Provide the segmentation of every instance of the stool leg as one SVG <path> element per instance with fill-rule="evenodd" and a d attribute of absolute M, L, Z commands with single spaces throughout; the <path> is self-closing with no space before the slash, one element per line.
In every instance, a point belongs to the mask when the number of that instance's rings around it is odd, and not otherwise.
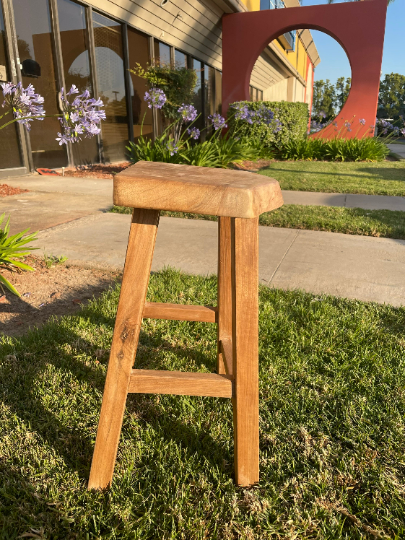
<path fill-rule="evenodd" d="M 159 218 L 159 211 L 134 209 L 132 218 L 120 297 L 118 307 L 102 404 L 98 429 L 89 480 L 88 489 L 105 489 L 111 484 L 127 396 L 127 391 L 132 368 L 138 344 L 140 329 L 147 290 Z"/>
<path fill-rule="evenodd" d="M 217 374 L 226 374 L 226 370 L 224 360 L 221 349 L 221 340 L 226 339 L 231 339 L 232 333 L 232 275 L 231 252 L 231 217 L 218 217 L 218 232 L 218 320 L 217 318 L 218 337 Z M 233 373 L 227 373 L 229 376 Z"/>
<path fill-rule="evenodd" d="M 236 484 L 246 486 L 259 482 L 259 407 L 258 368 L 258 219 L 232 218 L 232 275 L 233 297 L 233 331 L 232 335 L 235 384 L 235 389 L 233 401 L 234 422 L 235 468 Z"/>

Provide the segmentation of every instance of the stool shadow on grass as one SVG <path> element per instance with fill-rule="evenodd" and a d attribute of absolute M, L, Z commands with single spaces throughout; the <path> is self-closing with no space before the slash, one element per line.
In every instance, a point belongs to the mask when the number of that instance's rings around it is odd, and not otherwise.
<path fill-rule="evenodd" d="M 4 355 L 4 361 L 0 367 L 0 392 L 3 402 L 29 429 L 38 439 L 53 448 L 71 471 L 75 471 L 87 484 L 94 447 L 95 436 L 101 407 L 101 398 L 104 387 L 109 350 L 100 361 L 93 357 L 97 346 L 97 337 L 86 339 L 67 325 L 61 327 L 59 321 L 50 321 L 44 326 L 16 339 L 13 351 Z M 129 395 L 124 420 L 130 415 L 141 418 L 155 429 L 160 429 L 163 437 L 179 443 L 191 453 L 197 452 L 215 466 L 220 465 L 225 452 L 223 446 L 213 439 L 206 426 L 202 429 L 185 423 L 180 415 L 168 418 L 162 405 L 162 398 L 157 399 L 149 395 Z M 156 369 L 165 369 L 164 360 L 158 357 L 153 349 L 159 342 L 160 347 L 181 359 L 186 359 L 190 354 L 187 350 L 172 345 L 157 335 L 148 336 L 141 330 L 140 344 L 143 351 L 138 356 L 135 366 Z M 102 316 L 90 307 L 73 316 L 83 318 L 91 324 L 108 327 L 111 332 L 115 322 L 115 316 Z M 201 351 L 193 351 L 193 357 L 197 367 L 208 360 Z M 72 400 L 77 402 L 78 411 L 66 420 Z M 181 396 L 165 396 L 163 400 L 183 400 Z M 202 406 L 201 398 L 185 398 L 199 401 L 195 408 Z M 59 385 L 57 397 L 53 396 L 55 385 Z M 62 385 L 67 385 L 64 396 Z M 79 394 L 83 388 L 87 395 Z M 83 422 L 86 416 L 91 417 Z"/>

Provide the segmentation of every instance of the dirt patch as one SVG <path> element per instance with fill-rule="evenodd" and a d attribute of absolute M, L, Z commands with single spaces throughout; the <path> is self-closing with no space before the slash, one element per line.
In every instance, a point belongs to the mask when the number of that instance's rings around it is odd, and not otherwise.
<path fill-rule="evenodd" d="M 65 175 L 71 177 L 90 177 L 110 179 L 114 178 L 115 174 L 116 174 L 126 169 L 126 168 L 132 164 L 129 162 L 120 162 L 122 163 L 106 164 L 99 164 L 84 166 L 68 168 L 65 169 Z"/>
<path fill-rule="evenodd" d="M 9 186 L 6 184 L 0 184 L 0 197 L 4 197 L 12 195 L 17 195 L 21 193 L 28 192 L 28 190 Z"/>
<path fill-rule="evenodd" d="M 12 283 L 21 294 L 20 298 L 13 294 L 3 287 L 5 294 L 0 290 L 0 331 L 4 334 L 10 336 L 17 336 L 23 334 L 31 327 L 39 326 L 46 322 L 51 316 L 60 316 L 77 312 L 83 304 L 87 303 L 91 298 L 100 296 L 103 291 L 120 279 L 122 273 L 113 271 L 83 268 L 76 266 L 70 266 L 68 261 L 62 264 L 58 263 L 48 268 L 44 259 L 30 256 L 25 259 L 26 263 L 35 268 L 35 272 L 13 272 L 1 269 L 1 273 Z"/>

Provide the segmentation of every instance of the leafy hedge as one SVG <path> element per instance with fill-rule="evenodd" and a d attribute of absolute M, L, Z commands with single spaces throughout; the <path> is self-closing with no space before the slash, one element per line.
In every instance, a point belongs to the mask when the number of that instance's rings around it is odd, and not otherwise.
<path fill-rule="evenodd" d="M 244 137 L 251 137 L 260 139 L 265 147 L 271 147 L 273 146 L 282 147 L 289 142 L 301 140 L 306 136 L 309 119 L 308 104 L 299 102 L 293 103 L 282 101 L 278 102 L 264 101 L 253 102 L 248 101 L 244 102 L 240 102 L 247 106 L 249 110 L 258 111 L 263 105 L 274 112 L 274 118 L 279 120 L 283 128 L 279 131 L 275 131 L 271 125 L 269 126 L 264 122 L 250 124 L 242 120 L 235 120 L 232 113 L 232 106 L 229 110 L 228 124 L 231 132 L 238 130 L 238 135 Z"/>

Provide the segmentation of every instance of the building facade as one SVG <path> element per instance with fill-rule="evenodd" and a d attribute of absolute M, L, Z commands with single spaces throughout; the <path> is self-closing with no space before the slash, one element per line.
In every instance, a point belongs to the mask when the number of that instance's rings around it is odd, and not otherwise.
<path fill-rule="evenodd" d="M 34 122 L 30 133 L 17 126 L 0 131 L 0 176 L 25 173 L 41 167 L 56 168 L 102 162 L 115 162 L 125 159 L 125 146 L 140 135 L 143 121 L 143 133 L 152 136 L 159 131 L 159 120 L 143 101 L 146 86 L 144 80 L 130 73 L 129 69 L 139 63 L 143 68 L 155 60 L 184 66 L 197 71 L 197 82 L 194 102 L 205 123 L 210 114 L 221 110 L 221 19 L 224 13 L 252 10 L 281 8 L 299 4 L 299 0 L 261 0 L 245 0 L 245 4 L 237 0 L 88 0 L 84 3 L 73 0 L 0 0 L 0 81 L 22 81 L 23 85 L 33 84 L 37 92 L 45 98 L 46 114 L 60 113 L 60 90 L 74 84 L 82 91 L 87 88 L 94 95 L 104 99 L 107 117 L 99 136 L 76 145 L 59 146 L 55 139 L 59 126 L 58 118 L 47 118 L 42 122 Z M 310 32 L 298 31 L 283 36 L 269 45 L 258 59 L 251 76 L 251 99 L 302 101 L 311 104 L 313 71 L 319 60 Z"/>

